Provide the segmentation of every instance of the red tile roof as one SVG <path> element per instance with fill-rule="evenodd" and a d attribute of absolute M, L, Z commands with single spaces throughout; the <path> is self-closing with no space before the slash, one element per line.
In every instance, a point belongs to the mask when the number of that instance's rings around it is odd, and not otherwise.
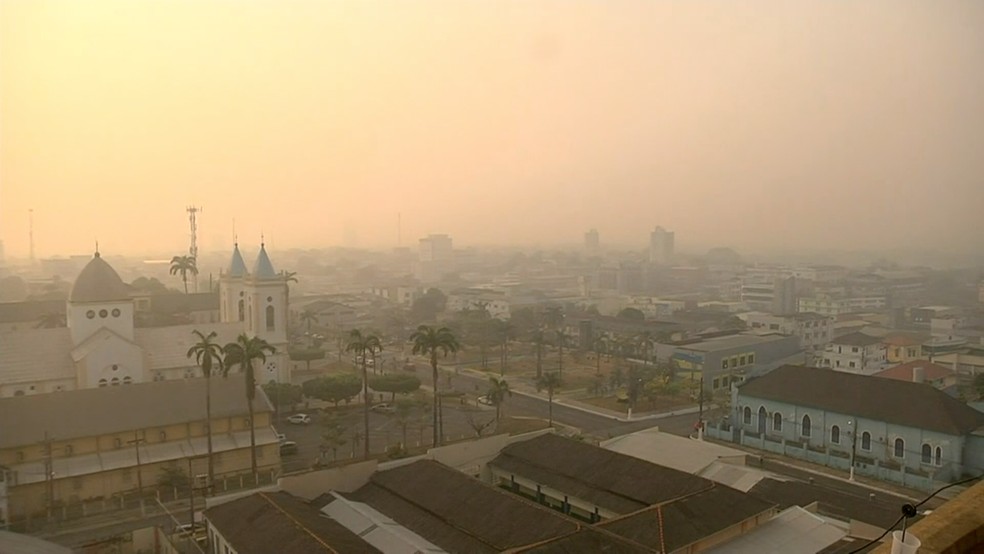
<path fill-rule="evenodd" d="M 922 368 L 925 381 L 933 381 L 946 378 L 953 375 L 953 371 L 947 367 L 925 360 L 917 360 L 898 365 L 879 372 L 874 376 L 904 381 L 913 381 L 913 368 Z"/>

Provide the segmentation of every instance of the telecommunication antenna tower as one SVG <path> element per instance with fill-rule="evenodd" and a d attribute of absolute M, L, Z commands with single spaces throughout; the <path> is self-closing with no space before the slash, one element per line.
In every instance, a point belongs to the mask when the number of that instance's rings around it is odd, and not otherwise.
<path fill-rule="evenodd" d="M 185 209 L 189 215 L 190 231 L 190 240 L 189 255 L 194 258 L 197 265 L 198 259 L 197 232 L 197 213 L 202 209 L 198 207 L 190 206 Z M 197 273 L 194 280 L 196 294 L 198 291 L 198 286 Z"/>

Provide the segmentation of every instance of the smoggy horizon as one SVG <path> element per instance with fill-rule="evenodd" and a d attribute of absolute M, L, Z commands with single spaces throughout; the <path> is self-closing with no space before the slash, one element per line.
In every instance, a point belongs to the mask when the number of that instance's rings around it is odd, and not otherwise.
<path fill-rule="evenodd" d="M 416 3 L 303 2 L 234 4 L 222 2 L 6 2 L 0 5 L 0 233 L 8 258 L 28 256 L 28 209 L 33 209 L 36 256 L 89 253 L 95 245 L 115 254 L 185 251 L 188 243 L 187 205 L 201 206 L 199 241 L 201 250 L 231 249 L 234 231 L 243 244 L 265 240 L 281 249 L 338 246 L 381 248 L 412 245 L 429 233 L 448 233 L 457 245 L 574 245 L 593 227 L 604 244 L 643 248 L 655 225 L 676 231 L 677 249 L 696 252 L 725 245 L 743 252 L 794 250 L 932 250 L 970 254 L 984 231 L 984 155 L 984 34 L 984 3 L 952 1 L 930 5 L 797 3 L 700 6 L 687 3 L 619 2 L 458 3 L 433 0 Z"/>

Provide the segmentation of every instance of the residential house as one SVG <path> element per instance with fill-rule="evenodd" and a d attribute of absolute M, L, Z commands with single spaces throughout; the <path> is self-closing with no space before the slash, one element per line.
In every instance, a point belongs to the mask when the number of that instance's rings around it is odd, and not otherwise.
<path fill-rule="evenodd" d="M 881 338 L 857 332 L 834 338 L 826 347 L 823 356 L 821 366 L 839 371 L 871 375 L 885 368 L 887 357 L 887 349 Z"/>
<path fill-rule="evenodd" d="M 955 393 L 954 387 L 958 384 L 957 374 L 950 368 L 925 360 L 916 360 L 885 369 L 875 374 L 876 377 L 921 383 L 927 383 L 940 390 L 948 390 Z"/>
<path fill-rule="evenodd" d="M 928 337 L 910 333 L 895 333 L 887 334 L 882 340 L 886 347 L 886 362 L 900 364 L 918 360 L 922 356 L 921 345 Z"/>
<path fill-rule="evenodd" d="M 800 348 L 807 351 L 822 350 L 827 343 L 833 338 L 832 330 L 833 318 L 814 313 L 805 312 L 780 315 L 776 315 L 760 312 L 748 312 L 737 316 L 744 320 L 751 331 L 760 331 L 775 332 L 785 335 L 797 336 L 800 340 Z"/>
<path fill-rule="evenodd" d="M 766 450 L 927 490 L 980 470 L 984 452 L 984 415 L 930 385 L 802 366 L 784 366 L 734 388 L 732 403 L 736 414 L 733 427 L 723 426 L 720 433 L 709 427 L 710 435 Z"/>
<path fill-rule="evenodd" d="M 194 474 L 206 474 L 207 434 L 204 379 L 188 379 L 135 384 L 124 387 L 104 387 L 50 394 L 0 398 L 0 421 L 17 423 L 4 425 L 0 438 L 0 465 L 7 470 L 7 509 L 1 512 L 14 520 L 34 515 L 54 505 L 71 505 L 93 498 L 108 498 L 154 487 L 163 467 L 172 465 L 186 472 L 192 457 Z M 211 420 L 214 464 L 217 477 L 234 477 L 251 473 L 249 412 L 244 392 L 244 376 L 238 373 L 211 382 Z M 280 468 L 278 440 L 271 426 L 272 405 L 260 390 L 253 403 L 259 471 L 268 479 Z"/>

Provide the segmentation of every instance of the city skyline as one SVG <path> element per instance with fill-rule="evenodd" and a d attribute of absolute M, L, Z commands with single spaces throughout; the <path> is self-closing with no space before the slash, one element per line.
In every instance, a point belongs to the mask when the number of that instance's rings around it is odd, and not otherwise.
<path fill-rule="evenodd" d="M 113 252 L 176 251 L 187 246 L 185 205 L 202 205 L 202 249 L 231 245 L 234 218 L 240 237 L 268 236 L 268 242 L 302 248 L 338 245 L 388 247 L 429 233 L 451 233 L 459 244 L 578 244 L 585 228 L 599 228 L 608 244 L 643 245 L 654 224 L 677 231 L 680 251 L 723 245 L 742 250 L 927 248 L 970 253 L 984 226 L 973 208 L 984 204 L 984 161 L 977 153 L 984 140 L 984 70 L 978 62 L 984 43 L 975 23 L 984 20 L 984 5 L 952 1 L 949 11 L 919 6 L 882 10 L 868 6 L 813 3 L 759 10 L 750 5 L 711 7 L 625 2 L 616 10 L 597 4 L 469 5 L 436 1 L 417 6 L 309 3 L 291 8 L 276 4 L 238 5 L 233 18 L 221 3 L 142 4 L 99 0 L 50 10 L 29 1 L 1 5 L 0 237 L 9 258 L 27 257 L 28 210 L 34 208 L 37 256 L 88 251 L 97 239 Z"/>

